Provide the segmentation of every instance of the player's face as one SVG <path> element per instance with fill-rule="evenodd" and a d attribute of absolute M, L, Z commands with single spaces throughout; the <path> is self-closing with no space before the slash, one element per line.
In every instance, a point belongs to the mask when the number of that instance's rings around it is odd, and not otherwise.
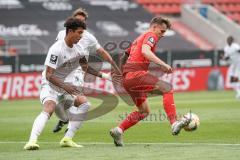
<path fill-rule="evenodd" d="M 233 42 L 233 38 L 232 37 L 228 37 L 227 40 L 227 42 L 230 46 Z"/>
<path fill-rule="evenodd" d="M 81 28 L 80 28 L 76 29 L 76 30 L 71 32 L 71 37 L 73 44 L 79 43 L 77 42 L 81 39 L 83 31 L 85 30 Z"/>
<path fill-rule="evenodd" d="M 76 17 L 75 15 L 75 18 L 81 21 L 86 22 L 86 18 L 85 17 L 81 15 L 77 15 Z"/>
<path fill-rule="evenodd" d="M 167 28 L 167 26 L 164 22 L 164 24 L 157 24 L 155 28 L 155 31 L 159 38 L 163 37 L 165 32 L 166 32 Z"/>

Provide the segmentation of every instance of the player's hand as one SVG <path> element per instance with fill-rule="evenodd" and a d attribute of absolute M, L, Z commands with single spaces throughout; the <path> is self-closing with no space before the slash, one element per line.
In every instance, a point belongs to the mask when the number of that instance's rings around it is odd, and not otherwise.
<path fill-rule="evenodd" d="M 111 73 L 101 73 L 101 77 L 104 79 L 111 80 Z"/>
<path fill-rule="evenodd" d="M 172 73 L 173 71 L 172 67 L 170 65 L 166 64 L 164 64 L 163 66 L 162 64 L 161 70 L 162 68 L 163 72 L 168 73 Z"/>
<path fill-rule="evenodd" d="M 72 96 L 80 94 L 80 92 L 77 88 L 76 86 L 71 85 L 67 84 L 69 85 L 65 85 L 64 90 L 71 95 L 74 95 Z"/>

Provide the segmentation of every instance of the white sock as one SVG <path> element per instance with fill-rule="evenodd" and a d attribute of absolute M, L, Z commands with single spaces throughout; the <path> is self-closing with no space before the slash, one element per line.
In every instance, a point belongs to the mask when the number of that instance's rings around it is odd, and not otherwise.
<path fill-rule="evenodd" d="M 47 112 L 42 111 L 36 118 L 33 124 L 33 125 L 30 138 L 29 141 L 37 141 L 38 137 L 41 133 L 45 126 L 45 125 L 48 120 L 50 116 Z"/>
<path fill-rule="evenodd" d="M 65 137 L 69 138 L 73 138 L 73 137 L 78 129 L 80 129 L 81 126 L 85 119 L 87 115 L 88 109 L 89 111 L 90 104 L 87 102 L 82 104 L 78 107 L 72 106 L 69 110 L 69 119 L 68 130 L 65 135 Z"/>
<path fill-rule="evenodd" d="M 236 86 L 236 91 L 239 96 L 240 94 L 240 83 L 238 82 Z"/>
<path fill-rule="evenodd" d="M 65 137 L 70 138 L 72 139 L 74 136 L 76 132 L 81 126 L 83 121 L 69 121 L 68 127 L 68 131 L 66 132 Z"/>
<path fill-rule="evenodd" d="M 234 91 L 238 94 L 240 94 L 240 87 L 239 83 L 233 83 L 233 86 L 232 84 Z"/>

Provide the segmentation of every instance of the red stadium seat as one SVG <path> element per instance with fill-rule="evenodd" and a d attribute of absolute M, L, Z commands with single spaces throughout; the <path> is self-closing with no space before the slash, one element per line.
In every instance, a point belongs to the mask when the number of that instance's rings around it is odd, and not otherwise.
<path fill-rule="evenodd" d="M 180 14 L 181 10 L 180 8 L 181 4 L 186 3 L 188 3 L 192 0 L 137 0 L 135 1 L 143 5 L 149 12 L 157 14 Z M 213 5 L 216 9 L 226 14 L 227 13 L 235 13 L 240 12 L 240 0 L 202 0 L 202 3 L 209 4 Z M 194 3 L 194 0 L 193 1 Z"/>
<path fill-rule="evenodd" d="M 214 7 L 221 12 L 225 14 L 231 19 L 236 22 L 240 23 L 240 0 L 202 0 L 202 3 L 209 4 L 210 4 Z"/>

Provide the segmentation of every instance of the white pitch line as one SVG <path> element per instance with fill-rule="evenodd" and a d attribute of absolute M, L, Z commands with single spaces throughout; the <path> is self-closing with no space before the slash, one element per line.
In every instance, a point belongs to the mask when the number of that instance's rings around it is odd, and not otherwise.
<path fill-rule="evenodd" d="M 240 146 L 240 144 L 230 143 L 155 143 L 149 142 L 151 143 L 147 143 L 143 142 L 145 143 L 126 143 L 124 144 L 131 145 L 197 145 L 214 146 Z M 83 145 L 113 145 L 113 143 L 101 142 L 76 142 Z M 0 144 L 12 144 L 16 143 L 23 144 L 27 142 L 24 141 L 0 141 Z M 49 142 L 48 142 L 43 141 L 38 143 L 42 144 L 57 144 L 60 142 Z"/>
<path fill-rule="evenodd" d="M 233 99 L 203 99 L 205 100 L 199 99 L 194 100 L 188 99 L 190 100 L 175 100 L 176 104 L 181 103 L 189 103 L 187 104 L 192 103 L 215 103 L 230 102 L 240 102 L 239 100 Z M 151 102 L 151 104 L 156 104 L 154 103 L 158 104 L 160 102 Z"/>

